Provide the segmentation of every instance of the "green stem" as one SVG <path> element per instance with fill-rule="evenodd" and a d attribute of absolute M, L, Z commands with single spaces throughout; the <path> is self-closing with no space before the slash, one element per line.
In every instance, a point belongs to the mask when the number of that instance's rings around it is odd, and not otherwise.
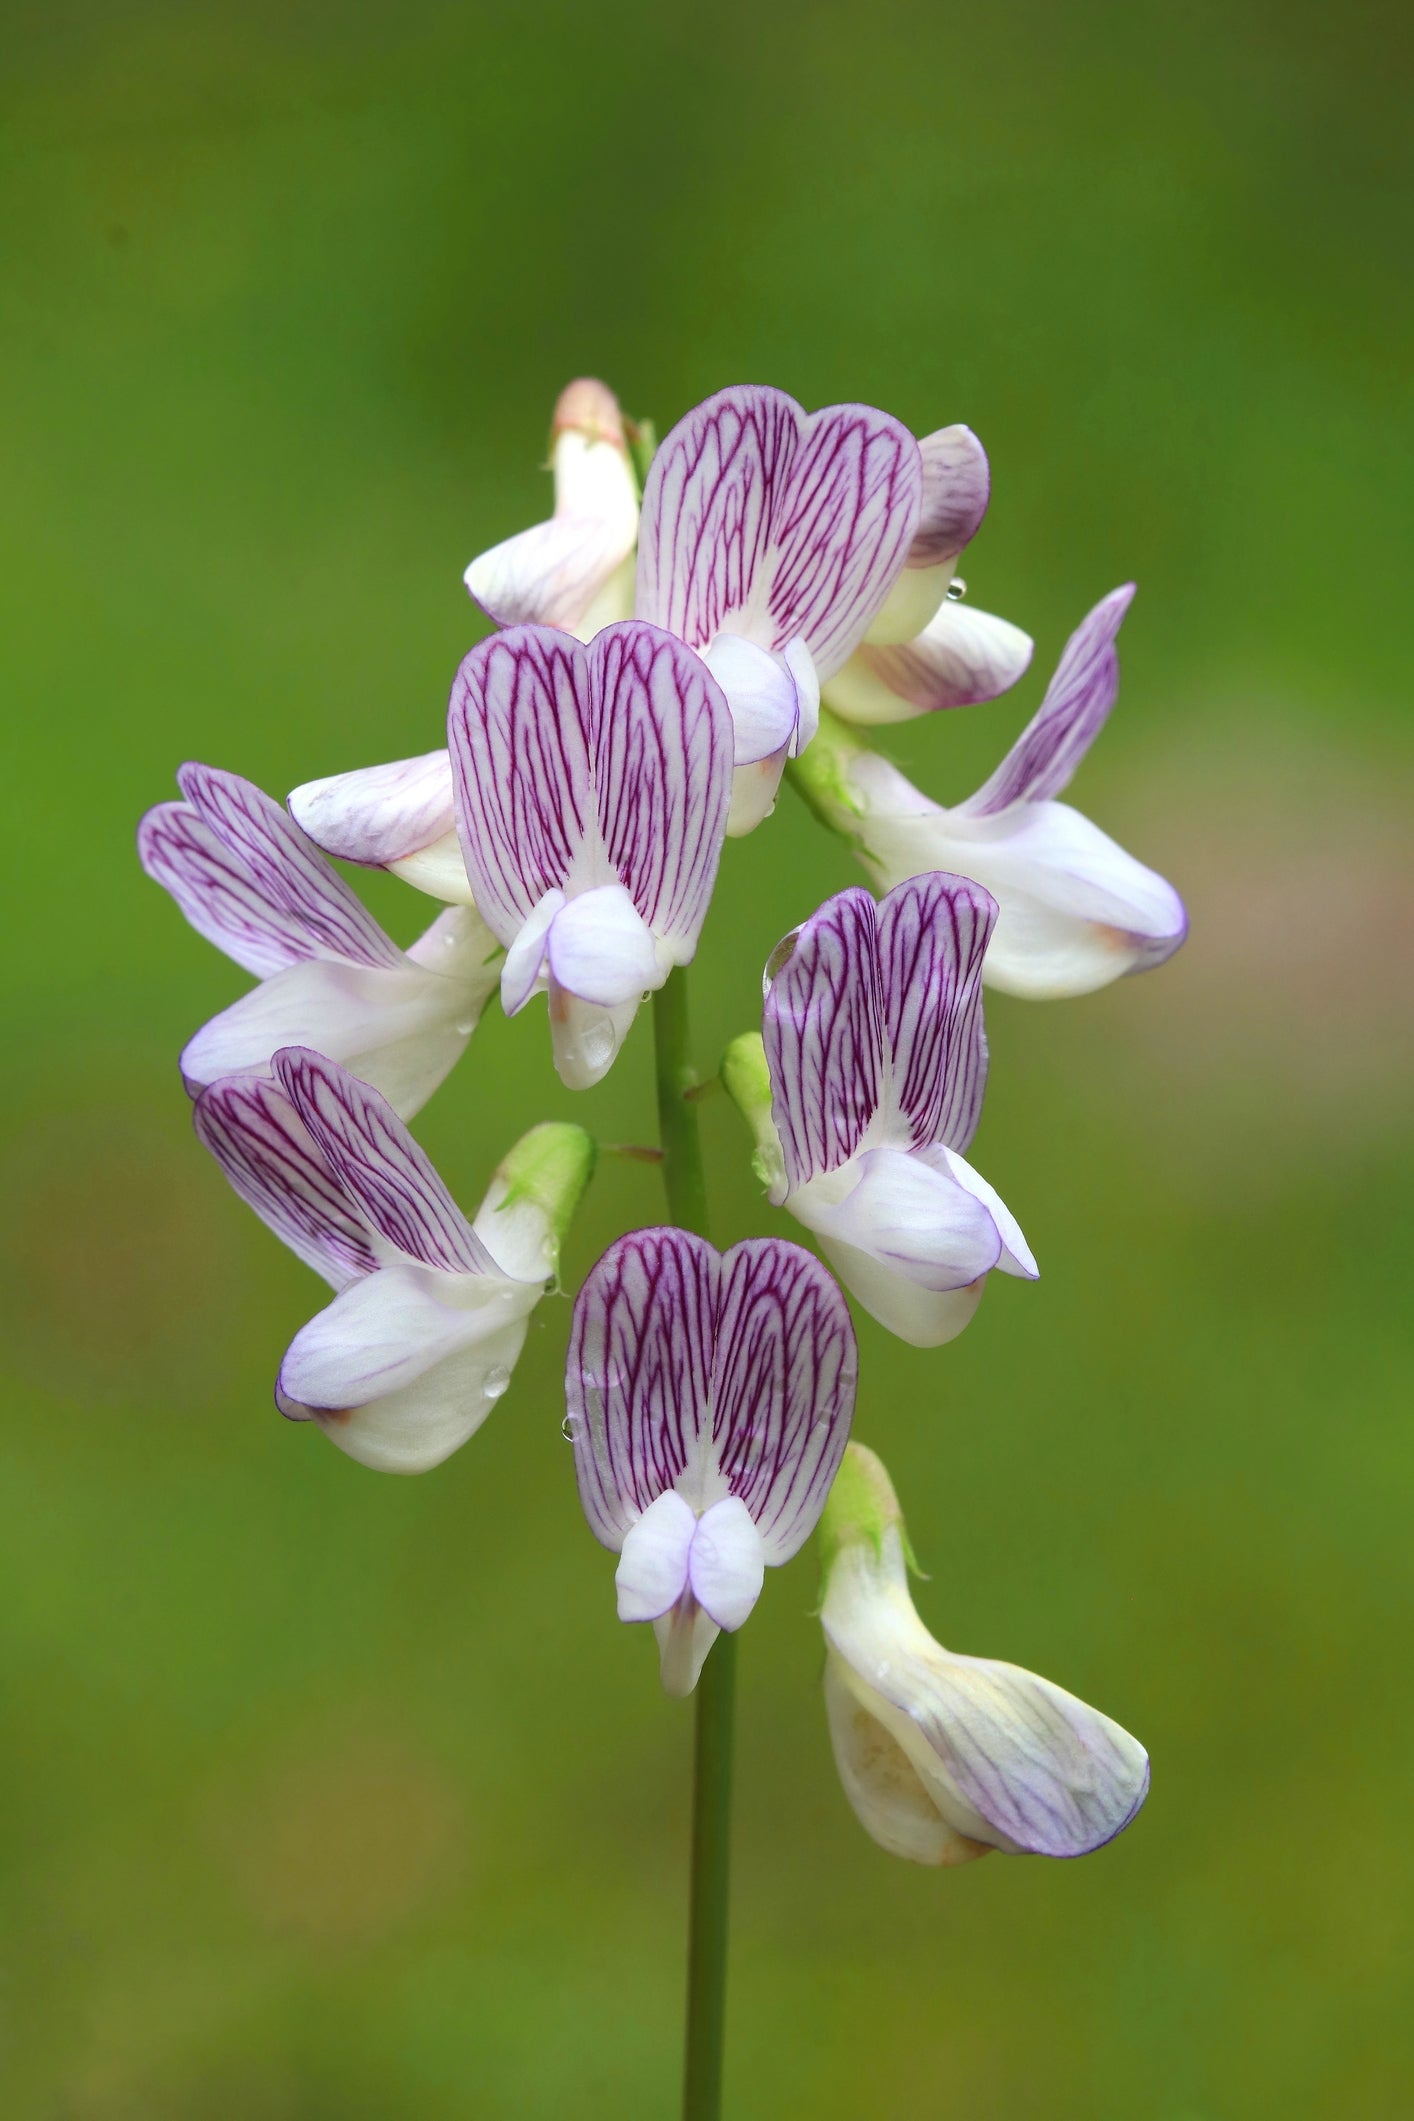
<path fill-rule="evenodd" d="M 710 1650 L 695 1692 L 694 1778 L 683 2121 L 720 2121 L 727 1956 L 735 1638 L 723 1632 Z M 707 1198 L 696 1102 L 689 1098 L 698 1081 L 691 1065 L 685 970 L 678 967 L 654 997 L 657 1098 L 668 1210 L 676 1225 L 707 1237 Z"/>
<path fill-rule="evenodd" d="M 697 1110 L 687 1094 L 697 1087 L 697 1076 L 691 1064 L 685 968 L 677 967 L 653 998 L 658 1113 L 668 1211 L 677 1226 L 707 1237 L 707 1198 Z"/>

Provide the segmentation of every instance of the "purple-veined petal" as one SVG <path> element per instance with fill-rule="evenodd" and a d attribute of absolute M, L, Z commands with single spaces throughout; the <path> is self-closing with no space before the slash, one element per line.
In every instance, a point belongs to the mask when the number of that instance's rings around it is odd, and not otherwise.
<path fill-rule="evenodd" d="M 632 1233 L 613 1244 L 592 1270 L 577 1298 L 566 1375 L 567 1400 L 582 1504 L 595 1535 L 609 1548 L 623 1550 L 630 1528 L 667 1489 L 675 1489 L 703 1523 L 728 1495 L 744 1504 L 760 1536 L 764 1563 L 790 1559 L 815 1525 L 848 1437 L 858 1362 L 846 1303 L 825 1268 L 799 1247 L 773 1239 L 747 1241 L 721 1257 L 703 1240 L 679 1230 L 660 1228 Z M 702 1554 L 702 1583 L 715 1581 L 726 1614 L 747 1588 L 749 1557 L 727 1512 Z"/>
<path fill-rule="evenodd" d="M 868 892 L 856 887 L 835 896 L 774 952 L 768 967 L 762 1029 L 772 1085 L 772 1115 L 783 1146 L 787 1184 L 791 1190 L 843 1163 L 854 1153 L 881 1101 L 885 1069 L 883 1004 L 879 978 L 876 908 Z"/>
<path fill-rule="evenodd" d="M 1017 682 L 1030 664 L 1034 643 L 1020 628 L 964 602 L 943 601 L 933 618 L 916 637 L 894 646 L 865 641 L 829 682 L 826 704 L 841 718 L 858 725 L 888 724 L 997 697 Z"/>
<path fill-rule="evenodd" d="M 524 1342 L 533 1297 L 527 1292 L 483 1282 L 472 1285 L 483 1300 L 470 1308 L 445 1302 L 442 1294 L 467 1287 L 427 1269 L 395 1264 L 351 1286 L 295 1336 L 282 1363 L 275 1395 L 282 1412 L 292 1419 L 314 1419 L 347 1454 L 377 1470 L 415 1474 L 438 1464 L 476 1432 L 504 1391 Z"/>
<path fill-rule="evenodd" d="M 285 1048 L 274 1056 L 274 1072 L 334 1174 L 377 1235 L 406 1258 L 453 1275 L 497 1274 L 495 1264 L 446 1190 L 427 1157 L 383 1097 L 319 1053 L 306 1048 Z"/>
<path fill-rule="evenodd" d="M 764 647 L 780 650 L 792 636 L 803 635 L 822 679 L 843 663 L 879 609 L 907 556 L 919 519 L 923 467 L 916 442 L 897 421 L 865 405 L 836 406 L 808 415 L 782 391 L 739 385 L 718 393 L 693 410 L 670 432 L 655 457 L 645 486 L 639 542 L 637 612 L 701 649 L 721 630 L 742 633 Z"/>
<path fill-rule="evenodd" d="M 990 779 L 960 807 L 962 813 L 980 818 L 995 815 L 1022 801 L 1036 802 L 1057 796 L 1066 786 L 1106 720 L 1118 696 L 1119 670 L 1115 639 L 1136 591 L 1131 583 L 1112 592 L 1094 608 L 1067 642 L 1040 709 Z"/>
<path fill-rule="evenodd" d="M 801 1247 L 774 1238 L 743 1241 L 724 1254 L 716 1335 L 712 1439 L 717 1463 L 732 1495 L 744 1502 L 761 1536 L 764 1560 L 773 1566 L 790 1559 L 815 1527 L 848 1439 L 857 1383 L 857 1352 L 847 1304 L 829 1272 Z"/>
<path fill-rule="evenodd" d="M 451 696 L 448 724 L 459 841 L 478 910 L 498 939 L 508 947 L 546 892 L 563 887 L 595 821 L 581 704 L 587 693 L 587 652 L 567 635 L 537 627 L 519 627 L 481 642 L 462 662 Z"/>
<path fill-rule="evenodd" d="M 905 566 L 868 630 L 867 644 L 898 644 L 912 641 L 925 631 L 945 600 L 962 550 L 980 527 L 989 500 L 990 476 L 985 452 L 974 433 L 958 424 L 924 437 L 919 444 L 923 470 L 922 506 L 918 525 Z"/>
<path fill-rule="evenodd" d="M 848 1632 L 850 1665 L 861 1656 L 886 1728 L 898 1739 L 943 1817 L 968 1838 L 1013 1852 L 1076 1858 L 1108 1843 L 1131 1822 L 1149 1792 L 1149 1764 L 1142 1745 L 1112 1720 L 1042 1677 L 1006 1663 L 957 1655 L 929 1641 L 926 1651 L 905 1647 L 893 1629 L 882 1635 L 883 1657 L 869 1657 L 855 1630 Z M 841 1646 L 827 1618 L 826 1635 L 836 1649 Z"/>
<path fill-rule="evenodd" d="M 914 1146 L 942 1142 L 964 1151 L 977 1131 L 986 1083 L 987 1051 L 982 1004 L 982 967 L 998 908 L 988 891 L 965 877 L 934 871 L 896 887 L 878 908 L 877 935 L 885 1028 L 894 1106 L 907 1121 Z"/>
<path fill-rule="evenodd" d="M 330 855 L 367 866 L 383 866 L 423 851 L 454 829 L 451 768 L 446 748 L 419 756 L 318 779 L 298 786 L 286 799 L 291 816 L 308 838 Z"/>
<path fill-rule="evenodd" d="M 540 625 L 574 632 L 614 572 L 633 549 L 634 525 L 609 518 L 578 515 L 557 517 L 518 534 L 476 558 L 465 571 L 464 582 L 473 599 L 499 626 Z"/>
<path fill-rule="evenodd" d="M 295 1254 L 338 1289 L 375 1270 L 377 1262 L 364 1227 L 280 1086 L 265 1077 L 229 1077 L 209 1085 L 196 1100 L 192 1119 L 198 1138 L 216 1159 L 235 1191 Z"/>
<path fill-rule="evenodd" d="M 649 626 L 632 622 L 604 629 L 589 647 L 586 732 L 598 819 L 607 862 L 656 936 L 670 944 L 674 963 L 690 960 L 712 896 L 730 799 L 733 738 L 730 714 L 722 692 L 702 661 L 674 637 Z"/>
<path fill-rule="evenodd" d="M 630 1623 L 657 1619 L 676 1605 L 688 1583 L 689 1557 L 699 1520 L 689 1504 L 671 1488 L 661 1493 L 629 1528 L 624 1538 L 615 1578 L 619 1620 Z"/>
<path fill-rule="evenodd" d="M 299 829 L 283 807 L 253 784 L 231 773 L 188 762 L 176 775 L 183 796 L 245 871 L 251 885 L 276 918 L 283 917 L 293 938 L 302 934 L 305 945 L 285 958 L 328 956 L 370 966 L 399 965 L 402 955 L 345 883 Z"/>
<path fill-rule="evenodd" d="M 247 868 L 185 802 L 167 801 L 146 812 L 138 827 L 138 850 L 143 869 L 170 893 L 192 927 L 247 970 L 262 978 L 309 957 L 308 940 L 302 924 L 274 907 L 253 883 Z"/>
<path fill-rule="evenodd" d="M 696 1523 L 687 1559 L 688 1579 L 693 1598 L 719 1628 L 732 1632 L 744 1624 L 760 1595 L 764 1579 L 765 1551 L 763 1539 L 746 1505 L 736 1495 L 728 1495 L 710 1506 Z"/>
<path fill-rule="evenodd" d="M 567 1407 L 581 1501 L 591 1528 L 604 1546 L 620 1551 L 632 1523 L 683 1474 L 710 1414 L 720 1257 L 705 1240 L 673 1228 L 652 1228 L 628 1234 L 609 1247 L 588 1275 L 576 1299 L 566 1374 Z"/>
<path fill-rule="evenodd" d="M 730 792 L 731 730 L 726 702 L 703 664 L 678 641 L 642 624 L 628 623 L 601 631 L 588 651 L 547 630 L 520 628 L 482 644 L 463 663 L 448 716 L 461 846 L 478 907 L 495 933 L 509 946 L 551 890 L 568 894 L 620 882 L 655 936 L 669 945 L 669 963 L 691 957 L 715 879 Z"/>
<path fill-rule="evenodd" d="M 658 965 L 653 935 L 622 884 L 604 884 L 577 895 L 556 913 L 547 931 L 546 952 L 551 979 L 568 994 L 607 1009 L 624 1005 L 657 983 Z"/>
<path fill-rule="evenodd" d="M 990 472 L 985 450 L 971 429 L 960 422 L 919 439 L 922 464 L 922 499 L 919 522 L 908 557 L 909 568 L 932 568 L 955 560 L 981 527 L 990 499 Z"/>

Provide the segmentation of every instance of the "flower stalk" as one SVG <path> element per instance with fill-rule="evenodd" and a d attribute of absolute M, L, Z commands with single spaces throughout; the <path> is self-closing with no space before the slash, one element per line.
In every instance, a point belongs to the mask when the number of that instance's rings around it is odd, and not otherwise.
<path fill-rule="evenodd" d="M 721 2111 L 728 1935 L 733 1735 L 735 1700 L 735 1639 L 725 1632 L 714 1643 L 696 1687 L 683 2121 L 718 2121 Z M 686 970 L 679 966 L 653 997 L 657 1099 L 668 1212 L 674 1224 L 707 1238 L 708 1206 L 697 1108 L 691 1094 L 698 1084 L 691 1060 Z"/>

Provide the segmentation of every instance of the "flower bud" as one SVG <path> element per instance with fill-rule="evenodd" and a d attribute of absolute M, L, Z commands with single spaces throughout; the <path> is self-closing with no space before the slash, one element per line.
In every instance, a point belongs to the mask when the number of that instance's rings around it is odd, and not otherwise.
<path fill-rule="evenodd" d="M 498 1166 L 474 1227 L 504 1262 L 508 1249 L 516 1256 L 518 1273 L 552 1278 L 557 1270 L 559 1252 L 595 1167 L 598 1148 L 587 1131 L 572 1123 L 544 1122 L 525 1133 Z"/>
<path fill-rule="evenodd" d="M 1150 1769 L 1144 1749 L 1121 1727 L 1052 1683 L 1009 1664 L 950 1653 L 927 1634 L 906 1586 L 909 1554 L 901 1511 L 885 1467 L 871 1450 L 850 1443 L 821 1520 L 819 1538 L 824 1574 L 822 1621 L 827 1644 L 826 1705 L 836 1762 L 846 1794 L 866 1832 L 888 1852 L 925 1864 L 952 1865 L 995 1850 L 1066 1857 L 1087 1853 L 1113 1838 L 1133 1819 L 1147 1795 Z"/>
<path fill-rule="evenodd" d="M 785 1191 L 784 1163 L 780 1139 L 772 1117 L 772 1090 L 763 1041 L 758 1031 L 741 1034 L 726 1047 L 720 1066 L 720 1080 L 752 1132 L 755 1143 L 751 1166 L 758 1180 L 773 1200 L 780 1201 Z"/>

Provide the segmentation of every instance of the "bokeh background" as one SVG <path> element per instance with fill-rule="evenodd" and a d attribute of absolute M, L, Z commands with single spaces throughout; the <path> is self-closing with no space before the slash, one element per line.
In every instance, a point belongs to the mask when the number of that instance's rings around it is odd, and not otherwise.
<path fill-rule="evenodd" d="M 136 869 L 132 826 L 193 754 L 272 787 L 435 744 L 453 668 L 482 627 L 458 580 L 472 554 L 547 510 L 543 434 L 560 384 L 596 372 L 661 427 L 725 381 L 775 381 L 810 405 L 859 396 L 925 430 L 966 418 L 992 452 L 994 511 L 966 566 L 972 597 L 1036 633 L 1037 667 L 1012 698 L 895 732 L 892 751 L 938 797 L 975 786 L 1030 711 L 1066 634 L 1100 593 L 1136 575 L 1120 707 L 1076 788 L 1082 806 L 1187 893 L 1192 941 L 1170 968 L 1075 1004 L 991 1003 L 994 1075 L 977 1158 L 1029 1232 L 1044 1279 L 995 1287 L 963 1340 L 927 1356 L 863 1323 L 859 1432 L 890 1460 L 926 1567 L 922 1611 L 949 1644 L 1035 1666 L 1115 1713 L 1152 1748 L 1154 1795 L 1133 1832 L 1083 1865 L 994 1860 L 938 1875 L 884 1858 L 847 1812 L 827 1756 L 810 1556 L 773 1578 L 744 1639 L 728 2107 L 736 2121 L 910 2113 L 972 2121 L 1391 2121 L 1414 2110 L 1409 1973 L 1410 1586 L 1408 672 L 1408 65 L 1396 7 L 1292 0 L 854 5 L 98 4 L 7 8 L 1 43 L 3 545 L 7 1034 L 0 1049 L 3 1360 L 0 2103 L 14 2121 L 440 2121 L 670 2115 L 678 2077 L 689 1717 L 658 1694 L 650 1642 L 614 1622 L 610 1565 L 579 1519 L 557 1392 L 569 1305 L 546 1304 L 508 1399 L 457 1460 L 409 1483 L 372 1475 L 273 1412 L 272 1369 L 321 1287 L 230 1196 L 191 1139 L 175 1052 L 244 983 Z M 730 849 L 694 987 L 701 1059 L 751 1020 L 767 948 L 852 871 L 789 795 L 769 828 Z M 492 1012 L 418 1130 L 468 1203 L 523 1126 L 568 1110 L 539 1024 Z M 607 1160 L 569 1250 L 571 1288 L 610 1234 L 659 1213 L 652 1168 Z M 706 1110 L 719 1234 L 769 1230 L 730 1110 Z M 642 1139 L 649 1096 L 646 1024 L 607 1085 L 572 1108 L 609 1142 Z M 404 940 L 431 909 L 377 878 L 374 905 Z"/>

